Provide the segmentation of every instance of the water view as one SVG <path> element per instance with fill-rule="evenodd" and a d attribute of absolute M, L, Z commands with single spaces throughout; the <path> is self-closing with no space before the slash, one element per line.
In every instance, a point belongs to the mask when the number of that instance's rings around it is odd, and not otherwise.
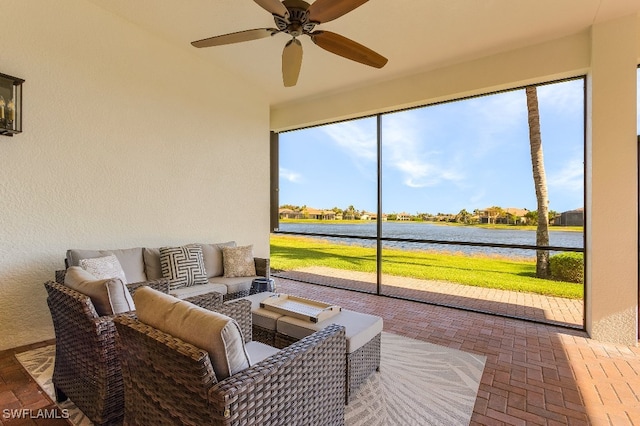
<path fill-rule="evenodd" d="M 456 242 L 466 242 L 517 245 L 535 245 L 536 237 L 536 230 L 512 229 L 492 229 L 470 226 L 451 226 L 428 223 L 404 222 L 383 222 L 383 238 L 394 238 Z M 384 241 L 384 247 L 411 250 L 432 250 L 456 252 L 471 254 L 498 255 L 508 257 L 535 257 L 535 251 L 528 249 L 518 249 L 499 247 L 480 247 L 464 245 L 436 244 L 430 244 L 402 241 Z M 311 233 L 376 237 L 376 223 L 372 222 L 360 223 L 348 223 L 344 224 L 334 223 L 280 223 L 280 231 L 300 233 Z M 584 236 L 583 232 L 565 231 L 551 229 L 550 234 L 550 246 L 572 248 L 584 248 Z M 375 247 L 375 241 L 336 237 L 318 237 L 326 240 L 370 247 Z"/>

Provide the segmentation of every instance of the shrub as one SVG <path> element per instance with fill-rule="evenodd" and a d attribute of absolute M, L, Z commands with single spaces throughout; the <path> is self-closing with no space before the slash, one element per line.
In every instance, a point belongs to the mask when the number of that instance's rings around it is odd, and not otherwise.
<path fill-rule="evenodd" d="M 583 283 L 584 279 L 584 258 L 582 253 L 566 252 L 551 256 L 549 260 L 551 273 L 551 279 L 561 281 L 576 283 Z"/>

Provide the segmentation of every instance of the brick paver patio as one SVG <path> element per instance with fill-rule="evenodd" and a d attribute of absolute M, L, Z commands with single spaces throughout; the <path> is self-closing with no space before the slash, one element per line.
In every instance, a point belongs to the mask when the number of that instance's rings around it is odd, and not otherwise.
<path fill-rule="evenodd" d="M 535 294 L 478 287 L 438 281 L 433 281 L 387 275 L 382 275 L 382 294 L 429 302 L 445 306 L 460 307 L 481 312 L 493 313 L 582 329 L 583 325 L 583 301 Z M 375 292 L 376 274 L 315 266 L 291 271 L 281 272 L 276 275 L 286 278 L 343 288 Z"/>
<path fill-rule="evenodd" d="M 278 291 L 333 303 L 349 309 L 381 316 L 384 320 L 384 330 L 437 344 L 487 356 L 486 363 L 471 422 L 473 426 L 488 425 L 640 425 L 640 348 L 605 343 L 592 340 L 582 331 L 414 302 L 276 278 Z"/>

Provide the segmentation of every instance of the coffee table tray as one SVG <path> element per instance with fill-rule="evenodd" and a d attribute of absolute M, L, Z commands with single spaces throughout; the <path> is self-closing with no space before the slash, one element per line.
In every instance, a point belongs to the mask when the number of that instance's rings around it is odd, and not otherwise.
<path fill-rule="evenodd" d="M 326 303 L 300 297 L 283 294 L 276 294 L 267 298 L 260 303 L 260 307 L 268 310 L 307 321 L 315 323 L 325 320 L 335 315 L 341 311 L 340 306 L 332 305 Z"/>

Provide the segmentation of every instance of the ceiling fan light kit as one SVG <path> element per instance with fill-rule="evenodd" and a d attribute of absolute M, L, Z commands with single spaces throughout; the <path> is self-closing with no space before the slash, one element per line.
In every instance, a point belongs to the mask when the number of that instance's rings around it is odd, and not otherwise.
<path fill-rule="evenodd" d="M 338 34 L 329 31 L 315 30 L 316 25 L 336 19 L 353 10 L 369 0 L 316 0 L 312 5 L 302 0 L 253 0 L 259 5 L 273 15 L 276 28 L 261 28 L 236 32 L 204 39 L 192 42 L 193 46 L 199 48 L 231 44 L 269 37 L 279 33 L 284 33 L 289 35 L 293 38 L 287 42 L 282 53 L 282 72 L 284 87 L 296 86 L 302 63 L 302 45 L 297 37 L 304 35 L 309 36 L 316 45 L 329 52 L 354 61 L 377 68 L 382 68 L 387 62 L 387 58 L 368 48 L 356 42 Z"/>

